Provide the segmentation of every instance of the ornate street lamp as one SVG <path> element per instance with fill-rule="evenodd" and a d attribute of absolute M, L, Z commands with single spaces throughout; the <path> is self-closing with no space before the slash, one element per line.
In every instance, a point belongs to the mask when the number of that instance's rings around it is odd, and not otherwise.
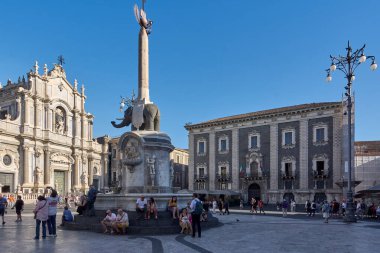
<path fill-rule="evenodd" d="M 345 87 L 345 95 L 347 99 L 348 130 L 348 185 L 347 198 L 346 215 L 344 220 L 347 222 L 356 222 L 355 212 L 355 208 L 353 202 L 353 195 L 351 183 L 352 151 L 352 144 L 351 121 L 352 99 L 352 83 L 355 79 L 355 75 L 354 72 L 358 66 L 364 63 L 367 59 L 371 59 L 372 61 L 370 68 L 373 71 L 377 69 L 377 65 L 374 56 L 365 56 L 364 51 L 365 45 L 361 48 L 353 52 L 348 40 L 348 45 L 346 49 L 347 53 L 346 56 L 340 56 L 336 57 L 330 55 L 331 63 L 329 69 L 326 69 L 327 73 L 326 81 L 329 82 L 332 80 L 331 74 L 337 69 L 343 72 L 347 80 L 347 84 Z"/>

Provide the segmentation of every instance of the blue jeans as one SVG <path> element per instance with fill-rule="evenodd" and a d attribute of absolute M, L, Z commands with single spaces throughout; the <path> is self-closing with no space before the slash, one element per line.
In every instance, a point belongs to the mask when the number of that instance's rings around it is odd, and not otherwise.
<path fill-rule="evenodd" d="M 49 235 L 56 235 L 56 215 L 49 215 L 48 217 L 47 224 Z"/>
<path fill-rule="evenodd" d="M 42 222 L 42 237 L 45 238 L 46 236 L 46 221 L 41 221 L 41 220 L 37 219 L 36 220 L 36 236 L 34 237 L 39 238 L 40 232 L 40 226 L 41 222 Z"/>

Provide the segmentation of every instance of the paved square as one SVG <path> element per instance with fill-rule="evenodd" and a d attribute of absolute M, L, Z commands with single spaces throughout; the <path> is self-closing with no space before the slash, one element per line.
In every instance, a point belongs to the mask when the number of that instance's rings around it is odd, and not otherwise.
<path fill-rule="evenodd" d="M 338 220 L 333 220 L 328 224 L 324 224 L 320 216 L 311 218 L 307 217 L 290 217 L 286 218 L 270 216 L 263 216 L 240 214 L 233 214 L 219 217 L 224 226 L 203 231 L 201 238 L 180 235 L 158 236 L 112 236 L 83 231 L 70 231 L 58 229 L 58 237 L 37 241 L 33 240 L 35 227 L 33 218 L 31 214 L 25 214 L 23 224 L 14 223 L 15 215 L 11 214 L 6 216 L 7 223 L 0 228 L 1 252 L 21 253 L 36 252 L 86 252 L 184 252 L 319 252 L 377 252 L 380 247 L 378 236 L 380 232 L 380 222 L 361 222 L 354 224 L 345 224 Z"/>

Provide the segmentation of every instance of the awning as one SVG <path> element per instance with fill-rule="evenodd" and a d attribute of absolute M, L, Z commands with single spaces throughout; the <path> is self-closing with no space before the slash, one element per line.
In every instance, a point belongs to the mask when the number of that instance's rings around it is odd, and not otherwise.
<path fill-rule="evenodd" d="M 367 193 L 380 193 L 380 184 L 378 185 L 377 185 L 365 190 L 358 191 L 358 193 L 366 194 Z"/>

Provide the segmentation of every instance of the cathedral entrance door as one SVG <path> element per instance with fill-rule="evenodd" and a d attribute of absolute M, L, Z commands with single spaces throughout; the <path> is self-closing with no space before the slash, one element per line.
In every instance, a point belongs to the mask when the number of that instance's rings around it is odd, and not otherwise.
<path fill-rule="evenodd" d="M 8 193 L 13 192 L 14 188 L 14 174 L 10 173 L 0 173 L 0 183 L 2 186 L 2 192 L 4 193 Z"/>
<path fill-rule="evenodd" d="M 66 179 L 65 172 L 63 171 L 54 171 L 54 188 L 57 190 L 58 194 L 65 194 L 66 184 L 65 186 Z"/>
<path fill-rule="evenodd" d="M 250 185 L 248 189 L 248 198 L 249 202 L 252 198 L 252 197 L 258 200 L 259 199 L 261 199 L 261 191 L 260 186 L 256 183 L 254 183 Z"/>

